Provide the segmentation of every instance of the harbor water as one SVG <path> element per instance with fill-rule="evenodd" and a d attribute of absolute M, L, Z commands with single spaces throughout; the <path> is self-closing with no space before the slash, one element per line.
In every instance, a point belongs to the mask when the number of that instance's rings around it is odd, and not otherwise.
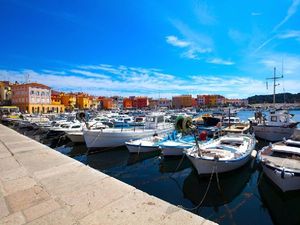
<path fill-rule="evenodd" d="M 29 136 L 49 146 L 62 153 L 80 161 L 88 165 L 150 194 L 190 211 L 203 217 L 221 224 L 291 224 L 300 224 L 300 191 L 285 193 L 281 192 L 272 182 L 261 173 L 261 168 L 255 159 L 253 159 L 243 167 L 230 173 L 214 175 L 210 183 L 210 176 L 206 177 L 199 177 L 187 158 L 164 158 L 158 153 L 136 154 L 129 154 L 128 150 L 124 147 L 117 148 L 102 152 L 89 152 L 85 145 L 75 145 L 63 137 L 46 138 L 38 132 L 34 130 L 29 130 L 19 129 L 19 132 Z M 253 116 L 253 111 L 239 111 L 238 116 L 243 120 Z M 260 139 L 256 146 L 257 151 L 269 143 Z M 289 111 L 295 115 L 294 119 L 300 122 L 300 111 Z M 209 188 L 206 194 L 208 185 Z"/>

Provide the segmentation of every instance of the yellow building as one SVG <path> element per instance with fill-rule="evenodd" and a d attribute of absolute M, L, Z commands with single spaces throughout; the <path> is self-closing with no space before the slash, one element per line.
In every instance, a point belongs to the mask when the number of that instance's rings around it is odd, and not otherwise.
<path fill-rule="evenodd" d="M 80 109 L 89 109 L 91 105 L 90 106 L 91 102 L 89 96 L 85 94 L 79 94 L 78 96 L 77 94 L 76 103 L 77 107 Z"/>
<path fill-rule="evenodd" d="M 173 96 L 172 99 L 172 104 L 173 108 L 179 108 L 192 107 L 193 103 L 193 100 L 191 95 L 182 95 L 178 96 Z"/>
<path fill-rule="evenodd" d="M 76 95 L 71 93 L 68 94 L 62 93 L 61 92 L 60 97 L 61 103 L 67 108 L 65 109 L 73 110 L 75 108 L 76 104 Z"/>

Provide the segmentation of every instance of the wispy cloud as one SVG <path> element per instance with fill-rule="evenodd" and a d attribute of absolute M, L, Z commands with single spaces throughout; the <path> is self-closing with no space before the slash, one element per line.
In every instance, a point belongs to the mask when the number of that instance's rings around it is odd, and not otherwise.
<path fill-rule="evenodd" d="M 196 44 L 192 42 L 184 41 L 179 39 L 178 37 L 172 35 L 166 37 L 166 42 L 173 46 L 181 48 L 185 49 L 184 50 L 184 52 L 180 55 L 183 57 L 191 59 L 200 59 L 199 55 L 206 53 L 209 53 L 213 50 L 210 48 L 205 48 L 201 47 Z"/>
<path fill-rule="evenodd" d="M 190 45 L 190 43 L 186 41 L 180 40 L 175 36 L 171 35 L 172 36 L 167 36 L 166 39 L 167 43 L 168 43 L 174 46 L 179 47 L 186 47 Z"/>
<path fill-rule="evenodd" d="M 219 58 L 213 58 L 206 61 L 209 63 L 214 64 L 227 65 L 231 65 L 235 64 L 234 62 L 230 60 L 226 60 Z"/>
<path fill-rule="evenodd" d="M 194 11 L 196 16 L 199 22 L 203 25 L 213 25 L 217 23 L 217 21 L 215 17 L 212 12 L 212 11 L 206 3 L 202 1 L 197 1 L 196 6 L 195 4 Z"/>
<path fill-rule="evenodd" d="M 258 12 L 253 12 L 252 11 L 251 16 L 259 16 L 263 14 L 259 12 Z"/>
<path fill-rule="evenodd" d="M 293 38 L 297 40 L 298 41 L 300 41 L 300 30 L 289 30 L 287 31 L 286 31 L 278 35 L 278 38 L 281 39 L 288 39 Z"/>
<path fill-rule="evenodd" d="M 31 81 L 43 83 L 57 90 L 68 91 L 82 91 L 97 95 L 105 95 L 109 96 L 115 94 L 124 96 L 135 95 L 145 95 L 153 97 L 158 97 L 158 93 L 163 97 L 168 97 L 179 94 L 202 94 L 206 93 L 213 94 L 221 94 L 225 96 L 232 96 L 236 93 L 235 97 L 243 98 L 255 94 L 265 94 L 265 88 L 264 81 L 239 75 L 198 74 L 192 75 L 186 74 L 180 77 L 173 74 L 165 73 L 159 69 L 153 68 L 147 68 L 123 66 L 107 66 L 89 65 L 90 70 L 78 70 L 77 68 L 64 70 L 69 72 L 63 73 L 59 73 L 63 71 L 52 71 L 53 73 L 28 69 L 26 70 L 0 70 L 0 77 L 9 77 L 11 81 L 15 81 L 24 82 L 25 74 L 29 74 Z M 295 79 L 286 82 L 286 90 L 293 91 L 300 90 L 295 85 Z M 115 69 L 113 74 L 102 69 L 109 68 Z M 120 75 L 116 76 L 115 72 L 119 70 Z M 260 62 L 265 64 L 273 62 Z M 286 70 L 291 69 L 290 64 Z M 293 64 L 296 65 L 297 61 L 293 61 Z M 291 68 L 295 70 L 298 68 Z"/>
<path fill-rule="evenodd" d="M 109 77 L 105 75 L 101 74 L 88 71 L 81 70 L 75 69 L 71 69 L 70 72 L 77 74 L 78 74 L 90 77 L 94 77 L 108 79 Z"/>
<path fill-rule="evenodd" d="M 297 9 L 300 3 L 300 0 L 292 0 L 292 4 L 291 5 L 288 9 L 287 13 L 283 20 L 279 23 L 273 28 L 273 32 L 277 31 L 280 27 L 286 23 L 297 11 Z"/>

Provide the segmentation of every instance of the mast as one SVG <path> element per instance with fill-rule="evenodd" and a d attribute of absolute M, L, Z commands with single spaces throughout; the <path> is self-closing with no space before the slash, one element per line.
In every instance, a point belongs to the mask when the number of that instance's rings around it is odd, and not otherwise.
<path fill-rule="evenodd" d="M 276 80 L 283 78 L 283 75 L 279 76 L 276 76 L 276 67 L 274 67 L 274 73 L 272 78 L 265 78 L 268 80 L 273 80 L 273 104 L 277 103 L 276 102 L 275 96 L 276 94 L 276 86 L 279 86 L 279 84 L 276 84 Z"/>

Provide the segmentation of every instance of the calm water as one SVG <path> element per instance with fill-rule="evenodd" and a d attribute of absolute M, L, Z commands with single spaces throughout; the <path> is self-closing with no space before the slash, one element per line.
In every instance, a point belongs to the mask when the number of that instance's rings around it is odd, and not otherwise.
<path fill-rule="evenodd" d="M 182 207 L 203 217 L 222 224 L 300 224 L 300 192 L 283 193 L 274 186 L 266 177 L 261 174 L 261 169 L 255 160 L 251 160 L 247 165 L 240 169 L 223 175 L 219 175 L 220 191 L 214 176 L 210 188 L 206 197 L 200 206 L 198 206 L 203 197 L 209 182 L 209 177 L 200 178 L 196 173 L 188 159 L 165 159 L 156 153 L 135 155 L 130 155 L 125 147 L 99 153 L 92 153 L 87 156 L 85 154 L 87 150 L 84 145 L 74 145 L 63 138 L 57 139 L 43 139 L 42 142 L 69 156 L 81 161 L 105 173 L 148 193 L 171 203 Z M 244 111 L 239 113 L 240 118 L 245 120 L 253 115 L 253 111 Z M 27 135 L 32 136 L 39 140 L 40 137 L 36 131 L 26 131 Z M 300 111 L 290 111 L 295 114 L 295 120 L 300 121 Z M 258 149 L 268 144 L 267 142 L 260 141 L 255 148 Z"/>

